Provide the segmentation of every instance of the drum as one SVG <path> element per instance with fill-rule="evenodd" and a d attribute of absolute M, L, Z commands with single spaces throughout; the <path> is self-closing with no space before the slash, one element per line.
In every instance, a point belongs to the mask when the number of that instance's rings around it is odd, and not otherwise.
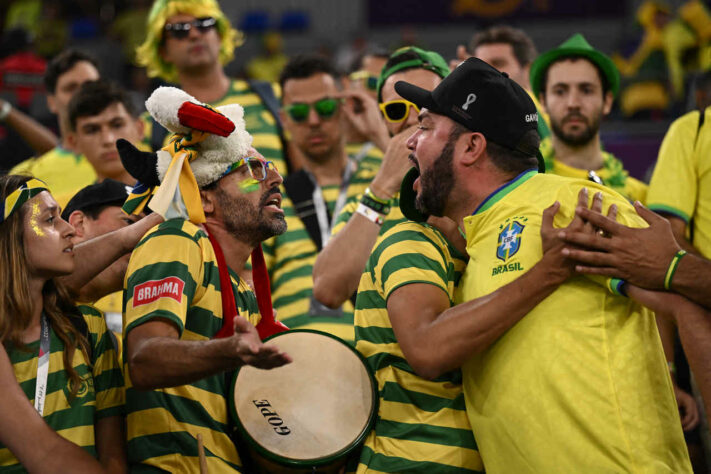
<path fill-rule="evenodd" d="M 249 449 L 254 468 L 263 473 L 300 472 L 336 473 L 341 470 L 349 456 L 357 451 L 375 422 L 377 414 L 378 395 L 376 382 L 365 361 L 355 349 L 335 336 L 315 330 L 292 330 L 272 336 L 266 340 L 291 356 L 294 362 L 273 370 L 261 370 L 247 365 L 238 370 L 231 385 L 230 407 L 237 432 Z"/>

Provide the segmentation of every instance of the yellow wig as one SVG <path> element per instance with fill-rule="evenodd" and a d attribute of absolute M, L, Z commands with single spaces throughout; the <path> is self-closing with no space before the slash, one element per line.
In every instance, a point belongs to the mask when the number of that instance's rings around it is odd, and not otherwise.
<path fill-rule="evenodd" d="M 155 0 L 148 17 L 146 40 L 138 47 L 136 56 L 138 64 L 147 68 L 148 77 L 160 77 L 167 81 L 176 82 L 177 74 L 173 65 L 166 62 L 162 59 L 160 53 L 163 37 L 163 30 L 167 19 L 174 15 L 183 14 L 191 15 L 197 18 L 206 17 L 212 17 L 216 19 L 218 32 L 221 38 L 220 57 L 221 64 L 226 64 L 234 58 L 234 49 L 243 43 L 244 37 L 242 33 L 232 27 L 229 21 L 220 8 L 216 0 Z"/>

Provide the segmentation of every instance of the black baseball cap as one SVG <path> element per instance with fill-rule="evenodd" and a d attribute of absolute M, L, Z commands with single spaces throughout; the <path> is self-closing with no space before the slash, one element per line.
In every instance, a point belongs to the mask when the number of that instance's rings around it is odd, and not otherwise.
<path fill-rule="evenodd" d="M 85 187 L 75 194 L 67 204 L 62 213 L 62 218 L 67 220 L 73 211 L 77 210 L 82 211 L 98 206 L 102 206 L 114 204 L 121 207 L 127 198 L 131 188 L 120 182 L 110 179 L 106 179 L 101 182 L 93 184 Z"/>
<path fill-rule="evenodd" d="M 538 122 L 537 110 L 528 93 L 505 73 L 499 71 L 480 59 L 472 57 L 463 62 L 448 75 L 432 92 L 403 81 L 398 81 L 395 85 L 396 92 L 405 99 L 415 104 L 420 108 L 425 108 L 437 114 L 444 115 L 473 131 L 482 133 L 486 139 L 504 147 L 521 152 L 529 156 L 536 156 L 539 148 L 528 146 L 522 142 L 523 136 L 530 130 L 537 130 Z"/>

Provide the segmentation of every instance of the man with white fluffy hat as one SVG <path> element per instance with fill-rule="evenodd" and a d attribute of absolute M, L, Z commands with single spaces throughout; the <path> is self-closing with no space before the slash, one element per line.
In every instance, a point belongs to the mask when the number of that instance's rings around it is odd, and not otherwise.
<path fill-rule="evenodd" d="M 251 147 L 252 137 L 246 132 L 242 106 L 234 104 L 215 109 L 200 103 L 178 88 L 158 88 L 145 104 L 153 117 L 173 134 L 169 144 L 156 154 L 140 152 L 124 141 L 117 143 L 125 168 L 140 181 L 123 208 L 130 212 L 140 212 L 150 198 L 150 208 L 167 219 L 146 234 L 132 254 L 124 285 L 124 327 L 128 455 L 132 471 L 199 472 L 198 435 L 202 435 L 209 472 L 239 471 L 241 462 L 229 433 L 228 397 L 229 391 L 224 373 L 246 364 L 268 369 L 290 362 L 289 356 L 260 341 L 261 337 L 287 329 L 274 321 L 260 242 L 286 230 L 279 189 L 282 179 L 275 167 Z M 256 293 L 238 276 L 251 253 Z M 229 286 L 231 291 L 220 291 Z"/>

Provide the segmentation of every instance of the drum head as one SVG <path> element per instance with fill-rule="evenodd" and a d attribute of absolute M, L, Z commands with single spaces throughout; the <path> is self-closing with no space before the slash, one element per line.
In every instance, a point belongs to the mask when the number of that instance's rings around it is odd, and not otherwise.
<path fill-rule="evenodd" d="M 262 370 L 249 366 L 241 367 L 234 378 L 231 410 L 238 428 L 244 438 L 265 458 L 289 466 L 324 465 L 346 454 L 362 442 L 374 423 L 377 412 L 377 385 L 362 356 L 353 348 L 341 340 L 329 334 L 310 330 L 292 330 L 272 336 L 268 341 L 292 357 L 293 362 L 282 367 L 270 370 Z"/>

